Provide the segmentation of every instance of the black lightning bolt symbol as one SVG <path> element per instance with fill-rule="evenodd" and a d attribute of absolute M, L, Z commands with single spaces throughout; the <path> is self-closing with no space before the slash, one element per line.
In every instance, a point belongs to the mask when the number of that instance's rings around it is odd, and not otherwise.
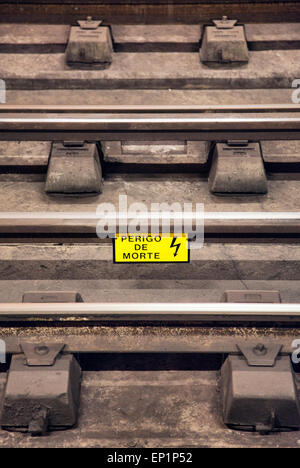
<path fill-rule="evenodd" d="M 176 257 L 177 256 L 178 250 L 181 244 L 179 243 L 175 244 L 175 243 L 177 239 L 177 237 L 174 237 L 172 240 L 170 247 L 171 248 L 176 247 L 176 252 L 175 250 L 174 257 Z"/>

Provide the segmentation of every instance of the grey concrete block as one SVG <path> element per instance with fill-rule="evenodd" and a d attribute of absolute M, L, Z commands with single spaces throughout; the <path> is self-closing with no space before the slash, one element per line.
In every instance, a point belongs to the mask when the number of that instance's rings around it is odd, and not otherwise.
<path fill-rule="evenodd" d="M 96 29 L 83 29 L 80 27 L 75 26 L 71 28 L 68 44 L 66 50 L 66 61 L 69 66 L 81 68 L 89 67 L 98 68 L 102 68 L 107 66 L 112 62 L 113 47 L 110 29 L 107 27 L 99 27 Z"/>
<path fill-rule="evenodd" d="M 92 196 L 101 193 L 102 189 L 102 172 L 97 148 L 96 144 L 85 144 L 74 147 L 73 146 L 67 147 L 62 143 L 54 143 L 52 149 L 48 169 L 45 188 L 46 193 L 54 195 Z"/>
<path fill-rule="evenodd" d="M 72 355 L 60 355 L 53 366 L 26 366 L 24 355 L 14 355 L 11 363 L 2 410 L 1 419 L 1 426 L 8 429 L 26 430 L 37 412 L 45 407 L 49 412 L 49 420 L 48 422 L 50 427 L 71 427 L 76 423 L 79 400 L 80 380 L 81 370 L 79 365 Z"/>
<path fill-rule="evenodd" d="M 274 367 L 262 367 L 248 366 L 245 360 L 237 356 L 229 356 L 224 363 L 221 371 L 223 396 L 223 415 L 224 423 L 232 427 L 239 429 L 250 429 L 258 430 L 263 427 L 274 429 L 285 428 L 300 428 L 300 410 L 293 373 L 289 356 L 282 356 L 276 363 Z"/>
<path fill-rule="evenodd" d="M 241 146 L 231 147 L 226 144 L 221 143 L 217 143 L 214 154 L 208 181 L 211 192 L 223 194 L 240 193 L 250 194 L 251 193 L 267 193 L 268 189 L 266 176 L 260 150 L 259 143 L 251 143 L 245 147 Z"/>
<path fill-rule="evenodd" d="M 200 50 L 200 58 L 202 62 L 207 63 L 213 62 L 218 63 L 241 63 L 248 62 L 249 58 L 249 55 L 243 26 L 235 26 L 231 29 L 222 29 L 212 26 L 207 26 L 205 29 L 202 46 Z"/>

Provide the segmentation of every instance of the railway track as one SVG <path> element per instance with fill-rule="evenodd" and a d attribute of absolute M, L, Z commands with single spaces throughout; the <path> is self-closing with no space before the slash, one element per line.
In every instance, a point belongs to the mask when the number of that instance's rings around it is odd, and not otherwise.
<path fill-rule="evenodd" d="M 0 135 L 0 393 L 2 398 L 0 441 L 2 447 L 233 447 L 299 447 L 300 413 L 299 409 L 300 227 L 300 109 L 298 88 L 300 48 L 299 2 L 287 1 L 134 1 L 33 1 L 0 3 L 0 96 Z M 149 263 L 118 246 L 118 238 L 129 225 L 127 209 L 137 202 L 158 222 L 155 241 L 168 242 L 168 254 L 154 250 L 158 263 Z M 138 220 L 147 233 L 125 231 L 124 241 L 134 242 L 135 252 L 150 249 L 152 218 L 139 212 Z M 76 27 L 82 37 L 101 36 L 101 64 L 76 48 Z M 216 55 L 208 29 L 214 27 L 221 36 L 226 28 L 238 36 L 238 45 L 225 46 Z M 196 235 L 204 237 L 203 247 L 191 250 L 180 264 L 174 259 L 184 246 L 195 246 Z M 172 207 L 166 232 L 165 211 L 174 203 L 190 205 L 184 214 Z M 99 237 L 99 209 L 105 209 L 108 231 Z M 209 63 L 211 52 L 218 63 Z"/>
<path fill-rule="evenodd" d="M 240 304 L 201 303 L 183 304 L 153 303 L 155 304 L 139 303 L 125 304 L 120 303 L 98 304 L 56 304 L 46 303 L 41 305 L 31 304 L 1 304 L 0 309 L 1 321 L 47 320 L 57 320 L 71 318 L 94 320 L 101 322 L 131 322 L 138 323 L 147 321 L 165 323 L 176 323 L 215 322 L 220 321 L 224 323 L 232 322 L 236 324 L 241 321 L 257 323 L 259 321 L 277 323 L 285 322 L 294 323 L 300 318 L 300 304 L 281 304 L 277 305 L 240 303 Z"/>

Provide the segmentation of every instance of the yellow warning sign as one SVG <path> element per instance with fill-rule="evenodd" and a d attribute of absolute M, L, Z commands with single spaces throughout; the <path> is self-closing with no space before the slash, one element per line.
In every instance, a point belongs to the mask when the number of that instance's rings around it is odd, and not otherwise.
<path fill-rule="evenodd" d="M 160 235 L 132 235 L 128 234 L 117 236 L 114 240 L 113 259 L 115 263 L 131 263 L 135 262 L 140 263 L 150 262 L 159 263 L 167 263 L 171 262 L 188 263 L 190 259 L 189 251 L 188 237 L 185 235 L 164 237 Z"/>

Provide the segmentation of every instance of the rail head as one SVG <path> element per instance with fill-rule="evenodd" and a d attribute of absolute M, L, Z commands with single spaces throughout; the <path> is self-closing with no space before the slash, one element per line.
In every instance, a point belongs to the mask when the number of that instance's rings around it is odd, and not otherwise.
<path fill-rule="evenodd" d="M 10 106 L 4 105 L 0 107 L 0 139 L 31 139 L 60 140 L 71 136 L 72 132 L 81 132 L 81 138 L 98 140 L 110 138 L 116 140 L 136 136 L 147 139 L 150 133 L 152 138 L 163 140 L 176 135 L 176 139 L 190 139 L 221 140 L 235 138 L 246 138 L 250 140 L 263 138 L 290 139 L 300 139 L 300 105 L 285 105 L 213 106 L 63 106 Z"/>
<path fill-rule="evenodd" d="M 294 235 L 299 237 L 300 231 L 300 212 L 215 212 L 203 211 L 192 213 L 168 213 L 169 224 L 165 227 L 170 230 L 165 232 L 162 221 L 164 213 L 156 212 L 146 213 L 144 218 L 141 213 L 138 218 L 138 222 L 148 226 L 151 233 L 153 219 L 161 234 L 176 234 L 175 229 L 180 229 L 185 233 L 187 225 L 191 228 L 190 239 L 192 240 L 196 233 L 204 236 L 217 234 L 220 238 L 223 234 L 273 236 L 287 236 Z M 30 235 L 38 236 L 47 234 L 52 235 L 87 235 L 91 236 L 100 242 L 101 238 L 97 237 L 97 225 L 102 215 L 96 212 L 65 212 L 48 212 L 0 212 L 0 238 L 8 242 L 7 236 Z M 107 232 L 106 238 L 113 238 L 120 232 L 127 230 L 129 220 L 128 213 L 117 212 L 105 215 L 106 224 L 116 227 L 114 232 Z"/>
<path fill-rule="evenodd" d="M 300 104 L 294 104 L 260 104 L 204 105 L 140 105 L 57 105 L 31 105 L 25 104 L 21 105 L 15 104 L 0 104 L 0 113 L 40 113 L 95 113 L 101 114 L 112 113 L 123 114 L 150 113 L 155 114 L 176 113 L 230 113 L 234 112 L 243 113 L 254 113 L 261 112 L 265 113 L 276 112 L 300 112 Z"/>
<path fill-rule="evenodd" d="M 234 322 L 238 321 L 255 322 L 286 321 L 291 322 L 300 321 L 300 304 L 291 304 L 243 303 L 0 303 L 0 322 L 26 320 L 63 320 L 71 318 L 85 320 L 96 320 L 105 322 L 122 321 L 135 323 L 142 322 L 158 322 L 162 323 L 175 322 L 183 323 L 188 322 L 205 322 L 209 321 Z"/>

